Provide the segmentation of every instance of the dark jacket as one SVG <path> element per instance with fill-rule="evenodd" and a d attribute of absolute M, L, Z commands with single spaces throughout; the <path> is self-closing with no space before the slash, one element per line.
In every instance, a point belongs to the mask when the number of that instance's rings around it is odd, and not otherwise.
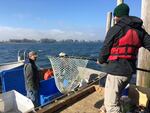
<path fill-rule="evenodd" d="M 150 50 L 150 35 L 142 28 L 143 22 L 140 18 L 135 17 L 131 16 L 124 16 L 126 17 L 122 17 L 120 21 L 111 28 L 110 29 L 107 33 L 106 37 L 104 41 L 103 46 L 101 49 L 99 57 L 99 62 L 102 64 L 108 62 L 108 63 L 104 68 L 103 66 L 103 71 L 104 71 L 110 74 L 124 76 L 134 74 L 136 71 L 136 60 L 119 59 L 114 61 L 107 61 L 110 54 L 110 51 L 114 43 L 120 38 L 126 34 L 126 33 L 129 29 L 133 29 L 136 30 L 141 41 L 143 47 L 149 50 Z"/>
<path fill-rule="evenodd" d="M 25 82 L 26 90 L 33 90 L 31 89 L 36 90 L 37 90 L 39 86 L 39 82 L 40 78 L 39 80 L 39 74 L 38 69 L 34 61 L 30 60 L 28 61 L 26 61 L 24 68 L 24 74 Z"/>

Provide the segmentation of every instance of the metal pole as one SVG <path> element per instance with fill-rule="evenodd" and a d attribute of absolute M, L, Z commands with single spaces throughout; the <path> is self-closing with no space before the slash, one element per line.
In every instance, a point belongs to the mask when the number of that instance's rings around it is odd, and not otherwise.
<path fill-rule="evenodd" d="M 144 27 L 147 32 L 150 33 L 150 6 L 149 8 L 150 4 L 150 0 L 142 0 L 142 5 L 141 9 L 142 7 L 141 11 L 142 19 L 144 23 Z M 143 69 L 150 70 L 150 52 L 147 50 L 143 48 L 141 48 L 139 49 L 138 62 L 138 67 Z M 137 78 L 136 85 L 146 87 L 150 87 L 150 73 L 148 72 L 137 71 Z"/>

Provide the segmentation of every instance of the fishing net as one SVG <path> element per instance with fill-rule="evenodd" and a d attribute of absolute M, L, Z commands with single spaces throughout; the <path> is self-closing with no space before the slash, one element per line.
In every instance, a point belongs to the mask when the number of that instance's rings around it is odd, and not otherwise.
<path fill-rule="evenodd" d="M 56 57 L 50 56 L 48 57 L 51 63 L 54 74 L 54 76 L 55 82 L 57 87 L 61 93 L 65 93 L 69 92 L 73 90 L 77 87 L 78 87 L 81 79 L 80 78 L 80 74 L 78 68 L 79 67 L 86 67 L 86 66 L 88 62 L 88 60 L 80 59 L 71 58 L 61 57 Z"/>

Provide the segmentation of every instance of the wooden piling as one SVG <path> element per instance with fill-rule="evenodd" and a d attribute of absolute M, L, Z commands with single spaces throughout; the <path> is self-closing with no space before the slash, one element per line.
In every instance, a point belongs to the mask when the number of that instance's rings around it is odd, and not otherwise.
<path fill-rule="evenodd" d="M 150 1 L 148 0 L 142 0 L 142 5 L 141 9 L 142 7 L 141 11 L 142 19 L 144 23 L 144 27 L 146 31 L 150 34 L 150 6 L 149 8 L 150 4 Z M 147 50 L 143 48 L 141 48 L 139 49 L 138 62 L 138 67 L 143 69 L 150 70 L 150 52 Z M 136 85 L 146 87 L 150 87 L 150 74 L 149 72 L 137 71 L 137 78 Z"/>
<path fill-rule="evenodd" d="M 122 4 L 120 3 L 124 3 L 124 0 L 117 0 L 117 5 Z"/>
<path fill-rule="evenodd" d="M 112 16 L 112 12 L 108 12 L 107 15 L 106 28 L 106 34 L 109 29 L 110 29 L 111 25 Z"/>

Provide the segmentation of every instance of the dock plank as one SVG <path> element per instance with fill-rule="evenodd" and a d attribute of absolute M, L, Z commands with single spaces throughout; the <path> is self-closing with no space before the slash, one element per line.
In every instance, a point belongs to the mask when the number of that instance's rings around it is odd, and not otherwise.
<path fill-rule="evenodd" d="M 102 106 L 103 102 L 103 97 L 104 99 L 103 95 L 103 91 L 99 92 L 100 91 L 97 91 L 93 93 L 88 96 L 77 102 L 65 109 L 60 112 L 61 113 L 99 113 L 99 108 Z"/>

